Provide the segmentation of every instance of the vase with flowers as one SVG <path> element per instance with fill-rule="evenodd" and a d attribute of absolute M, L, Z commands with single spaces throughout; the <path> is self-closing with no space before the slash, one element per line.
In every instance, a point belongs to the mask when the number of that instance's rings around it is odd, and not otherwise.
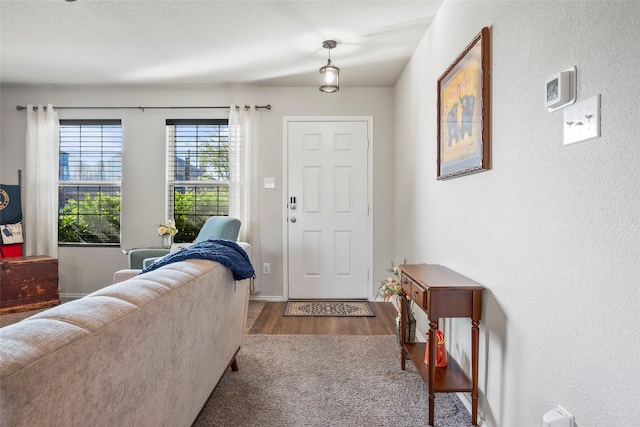
<path fill-rule="evenodd" d="M 400 342 L 401 309 L 400 304 L 405 304 L 405 312 L 407 313 L 405 342 L 410 343 L 415 342 L 416 324 L 416 320 L 413 312 L 411 309 L 411 300 L 405 297 L 402 292 L 402 287 L 397 266 L 391 260 L 391 267 L 387 271 L 393 274 L 385 280 L 381 281 L 381 285 L 378 291 L 378 296 L 385 301 L 393 301 L 398 311 L 396 319 L 396 335 L 399 344 Z M 407 260 L 405 259 L 402 264 L 406 264 Z"/>
<path fill-rule="evenodd" d="M 171 247 L 173 236 L 178 233 L 178 229 L 176 228 L 174 220 L 169 219 L 163 223 L 159 224 L 157 229 L 158 234 L 162 239 L 162 247 L 167 249 Z"/>

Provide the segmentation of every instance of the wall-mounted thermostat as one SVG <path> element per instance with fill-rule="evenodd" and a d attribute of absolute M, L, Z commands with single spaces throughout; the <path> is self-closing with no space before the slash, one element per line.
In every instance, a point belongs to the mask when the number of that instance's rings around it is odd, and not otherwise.
<path fill-rule="evenodd" d="M 546 80 L 545 85 L 545 105 L 550 112 L 554 111 L 574 103 L 576 99 L 576 68 L 575 66 L 553 76 Z"/>

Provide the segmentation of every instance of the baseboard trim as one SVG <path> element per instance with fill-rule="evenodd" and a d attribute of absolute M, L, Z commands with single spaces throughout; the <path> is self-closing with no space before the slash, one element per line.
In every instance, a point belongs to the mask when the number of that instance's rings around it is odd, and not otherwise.
<path fill-rule="evenodd" d="M 470 393 L 457 392 L 456 394 L 471 416 L 472 405 L 471 404 L 471 397 Z M 482 416 L 478 410 L 478 427 L 491 427 Z"/>
<path fill-rule="evenodd" d="M 62 302 L 69 300 L 79 299 L 89 294 L 81 293 L 60 293 L 59 296 Z"/>
<path fill-rule="evenodd" d="M 254 296 L 250 295 L 250 300 L 255 301 L 276 302 L 282 302 L 287 300 L 282 297 L 283 296 L 268 296 L 258 295 Z"/>

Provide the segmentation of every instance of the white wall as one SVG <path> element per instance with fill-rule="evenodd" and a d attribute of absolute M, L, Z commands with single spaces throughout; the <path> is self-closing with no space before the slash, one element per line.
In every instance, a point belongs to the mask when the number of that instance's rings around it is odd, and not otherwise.
<path fill-rule="evenodd" d="M 395 259 L 442 264 L 485 285 L 480 356 L 480 412 L 490 426 L 540 426 L 542 414 L 560 404 L 576 416 L 576 426 L 636 426 L 640 415 L 640 371 L 637 360 L 640 349 L 638 308 L 640 304 L 640 149 L 636 129 L 640 88 L 640 57 L 638 53 L 640 2 L 480 2 L 446 1 L 396 86 L 396 172 L 396 236 Z M 483 26 L 491 26 L 492 60 L 492 170 L 441 182 L 436 180 L 436 86 L 438 78 Z M 543 107 L 544 79 L 575 64 L 578 69 L 578 102 L 602 94 L 601 138 L 569 146 L 562 146 L 563 111 L 550 113 Z M 457 359 L 469 360 L 469 321 L 445 321 L 449 349 Z M 423 333 L 427 327 L 422 317 L 419 327 Z"/>
<path fill-rule="evenodd" d="M 276 177 L 276 189 L 262 189 L 260 199 L 260 262 L 271 262 L 272 275 L 262 276 L 260 268 L 256 268 L 262 289 L 255 298 L 282 299 L 282 246 L 284 205 L 282 174 L 283 116 L 373 116 L 374 122 L 374 262 L 373 286 L 376 290 L 392 252 L 392 188 L 393 171 L 388 159 L 392 158 L 393 114 L 393 88 L 342 88 L 338 94 L 321 94 L 317 88 L 155 88 L 151 87 L 95 88 L 2 88 L 1 104 L 1 141 L 0 178 L 3 183 L 17 184 L 17 169 L 25 172 L 25 145 L 26 113 L 16 111 L 16 105 L 50 103 L 61 106 L 180 106 L 245 104 L 272 105 L 271 111 L 262 110 L 262 149 L 261 176 Z M 59 110 L 59 118 L 121 118 L 123 127 L 123 158 L 121 238 L 122 248 L 157 246 L 161 243 L 156 233 L 156 225 L 164 220 L 165 144 L 165 118 L 228 117 L 227 110 L 70 110 Z M 69 296 L 83 295 L 110 284 L 113 271 L 126 267 L 127 261 L 119 248 L 92 248 L 84 249 L 63 247 L 59 254 L 61 292 Z"/>
<path fill-rule="evenodd" d="M 640 263 L 640 148 L 634 125 L 637 121 L 640 59 L 638 52 L 640 4 L 634 2 L 476 2 L 446 1 L 395 89 L 349 89 L 346 84 L 338 95 L 322 95 L 314 88 L 89 88 L 1 88 L 0 181 L 11 184 L 17 182 L 17 169 L 25 169 L 24 140 L 26 117 L 14 107 L 28 103 L 50 103 L 61 105 L 225 105 L 229 103 L 272 103 L 273 110 L 263 113 L 262 176 L 276 176 L 277 189 L 261 191 L 261 261 L 272 263 L 272 275 L 262 277 L 262 297 L 276 298 L 282 295 L 282 117 L 297 115 L 374 115 L 374 283 L 385 277 L 389 259 L 443 264 L 485 285 L 480 364 L 481 413 L 491 427 L 540 426 L 543 413 L 559 404 L 575 414 L 577 426 L 633 426 L 640 417 L 640 375 L 636 360 L 640 350 L 638 319 Z M 436 181 L 436 81 L 441 74 L 483 26 L 492 26 L 493 170 L 442 182 Z M 164 118 L 169 117 L 201 117 L 204 112 L 130 111 L 60 111 L 60 118 L 84 117 L 123 118 L 124 133 L 123 248 L 158 244 L 155 225 L 164 218 Z M 548 113 L 542 104 L 544 79 L 575 64 L 578 68 L 578 101 L 602 93 L 602 138 L 566 147 L 562 146 L 562 112 Z M 111 282 L 111 273 L 127 264 L 118 249 L 64 249 L 60 251 L 62 292 L 84 294 Z M 445 322 L 449 346 L 456 359 L 468 358 L 468 322 Z"/>

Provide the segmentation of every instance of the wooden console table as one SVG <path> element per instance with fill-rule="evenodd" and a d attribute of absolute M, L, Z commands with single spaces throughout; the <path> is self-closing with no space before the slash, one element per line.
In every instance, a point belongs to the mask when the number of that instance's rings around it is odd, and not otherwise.
<path fill-rule="evenodd" d="M 399 266 L 403 294 L 427 314 L 429 321 L 428 341 L 429 349 L 429 365 L 425 364 L 426 343 L 406 343 L 406 305 L 401 303 L 401 368 L 405 370 L 405 355 L 408 353 L 423 379 L 428 386 L 429 394 L 429 425 L 434 426 L 435 392 L 471 392 L 472 414 L 472 424 L 477 426 L 478 385 L 479 322 L 481 318 L 483 286 L 443 266 L 426 264 L 405 264 Z M 448 366 L 436 368 L 436 334 L 439 318 L 467 317 L 471 319 L 471 380 L 467 377 L 458 363 L 448 354 Z"/>

